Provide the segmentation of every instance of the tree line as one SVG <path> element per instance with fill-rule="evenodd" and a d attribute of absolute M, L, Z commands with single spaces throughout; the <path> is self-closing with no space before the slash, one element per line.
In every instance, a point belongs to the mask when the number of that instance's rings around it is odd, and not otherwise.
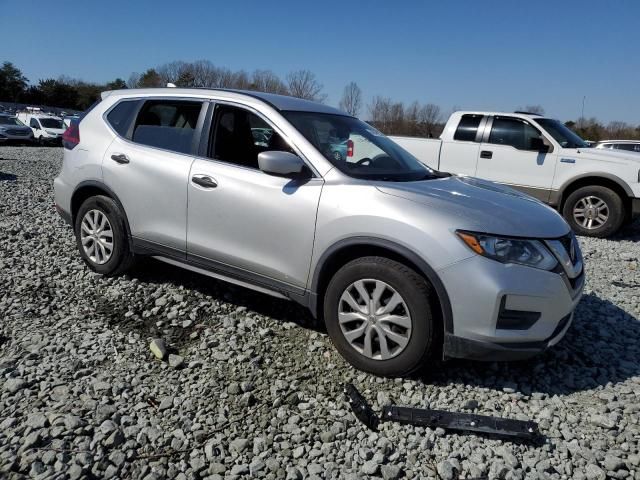
<path fill-rule="evenodd" d="M 287 95 L 323 103 L 327 98 L 322 85 L 313 72 L 306 70 L 292 71 L 282 78 L 270 70 L 257 69 L 251 72 L 220 67 L 207 60 L 200 60 L 192 62 L 176 61 L 163 64 L 140 73 L 133 72 L 126 81 L 120 78 L 101 84 L 65 77 L 41 79 L 36 83 L 30 83 L 20 69 L 10 62 L 4 62 L 0 68 L 0 101 L 78 110 L 85 110 L 99 98 L 102 91 L 129 88 L 144 88 L 163 87 L 170 83 L 178 87 L 199 87 L 240 89 Z M 442 131 L 446 117 L 438 104 L 414 102 L 409 103 L 397 102 L 388 97 L 374 96 L 365 107 L 362 91 L 355 81 L 345 85 L 338 107 L 352 115 L 361 117 L 386 134 L 426 137 L 438 137 Z M 625 122 L 615 121 L 604 124 L 593 118 L 580 118 L 565 124 L 583 138 L 595 141 L 606 139 L 640 139 L 640 125 L 634 126 Z M 544 108 L 539 105 L 528 105 L 516 109 L 544 115 Z"/>

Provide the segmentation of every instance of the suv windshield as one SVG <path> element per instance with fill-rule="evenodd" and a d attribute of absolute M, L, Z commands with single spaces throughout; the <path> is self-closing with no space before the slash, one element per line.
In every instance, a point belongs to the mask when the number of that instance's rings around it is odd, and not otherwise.
<path fill-rule="evenodd" d="M 554 119 L 540 118 L 536 118 L 535 121 L 542 127 L 564 148 L 587 148 L 591 146 L 575 133 L 559 121 Z"/>
<path fill-rule="evenodd" d="M 11 125 L 24 126 L 24 124 L 19 120 L 15 117 L 4 116 L 0 116 L 0 125 Z"/>
<path fill-rule="evenodd" d="M 43 128 L 61 129 L 63 128 L 62 123 L 62 121 L 57 119 L 51 118 L 39 118 L 40 122 Z"/>
<path fill-rule="evenodd" d="M 392 181 L 414 181 L 438 177 L 439 173 L 432 170 L 421 163 L 415 158 L 372 126 L 353 117 L 331 114 L 296 111 L 287 111 L 282 113 L 300 133 L 311 143 L 335 166 L 344 173 L 352 177 L 375 180 Z"/>

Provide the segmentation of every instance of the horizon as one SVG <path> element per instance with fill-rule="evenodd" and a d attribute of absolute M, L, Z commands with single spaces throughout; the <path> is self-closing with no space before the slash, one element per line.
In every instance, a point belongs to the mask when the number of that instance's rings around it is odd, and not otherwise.
<path fill-rule="evenodd" d="M 629 0 L 605 6 L 593 1 L 583 2 L 571 1 L 558 5 L 544 0 L 534 14 L 524 5 L 501 2 L 481 6 L 467 1 L 451 6 L 408 2 L 404 8 L 388 4 L 369 4 L 364 12 L 354 2 L 347 5 L 332 0 L 323 3 L 323 9 L 286 1 L 277 5 L 251 4 L 240 14 L 233 6 L 197 1 L 178 11 L 172 2 L 141 2 L 133 5 L 117 0 L 106 10 L 85 3 L 46 11 L 36 8 L 32 0 L 17 4 L 0 19 L 0 25 L 7 37 L 25 38 L 24 33 L 35 31 L 55 36 L 50 25 L 67 25 L 61 48 L 44 49 L 31 39 L 12 44 L 10 51 L 0 51 L 0 59 L 14 63 L 34 85 L 41 79 L 66 76 L 94 83 L 107 82 L 174 61 L 211 60 L 216 66 L 248 71 L 267 68 L 283 79 L 289 71 L 305 69 L 313 72 L 327 94 L 326 105 L 337 106 L 345 86 L 354 80 L 363 91 L 363 108 L 360 116 L 366 117 L 371 99 L 377 95 L 407 104 L 415 101 L 439 105 L 444 116 L 455 110 L 513 111 L 528 105 L 542 105 L 546 115 L 568 121 L 580 118 L 585 97 L 584 118 L 596 117 L 600 122 L 622 121 L 635 125 L 640 124 L 640 97 L 636 94 L 640 69 L 635 63 L 634 47 L 640 43 L 636 22 L 640 5 Z M 617 21 L 615 31 L 607 27 L 612 17 Z M 552 14 L 543 7 L 554 5 Z M 146 27 L 140 35 L 140 24 Z"/>

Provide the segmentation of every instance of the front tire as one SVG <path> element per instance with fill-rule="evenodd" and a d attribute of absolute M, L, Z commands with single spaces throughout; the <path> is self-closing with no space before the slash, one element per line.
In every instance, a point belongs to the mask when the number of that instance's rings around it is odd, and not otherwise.
<path fill-rule="evenodd" d="M 596 185 L 579 188 L 570 194 L 564 204 L 562 214 L 576 234 L 580 235 L 603 238 L 614 234 L 621 226 L 625 217 L 623 201 L 617 193 L 607 187 Z"/>
<path fill-rule="evenodd" d="M 431 303 L 434 293 L 430 284 L 414 270 L 400 263 L 384 257 L 362 257 L 348 263 L 339 270 L 330 281 L 324 297 L 324 318 L 328 332 L 336 348 L 347 361 L 357 368 L 377 375 L 395 377 L 409 375 L 422 367 L 437 349 L 438 330 L 432 314 Z"/>
<path fill-rule="evenodd" d="M 74 227 L 76 241 L 81 257 L 91 270 L 108 276 L 117 275 L 127 270 L 133 262 L 134 257 L 129 247 L 124 215 L 115 201 L 107 196 L 98 195 L 87 199 L 81 206 L 76 215 Z"/>

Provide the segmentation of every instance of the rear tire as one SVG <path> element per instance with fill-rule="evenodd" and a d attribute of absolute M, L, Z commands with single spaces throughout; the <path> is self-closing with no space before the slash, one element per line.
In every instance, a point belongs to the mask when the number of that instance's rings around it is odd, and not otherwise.
<path fill-rule="evenodd" d="M 624 205 L 622 200 L 616 192 L 606 187 L 598 185 L 582 187 L 571 193 L 566 200 L 563 207 L 562 214 L 576 234 L 580 235 L 603 238 L 612 235 L 621 227 L 625 217 Z"/>
<path fill-rule="evenodd" d="M 77 246 L 82 258 L 89 268 L 95 272 L 109 276 L 119 275 L 131 267 L 135 257 L 130 250 L 124 215 L 116 202 L 108 197 L 100 195 L 86 199 L 77 212 L 74 225 Z"/>
<path fill-rule="evenodd" d="M 356 368 L 378 375 L 392 377 L 409 375 L 422 367 L 439 348 L 439 330 L 432 315 L 431 300 L 435 294 L 430 284 L 414 270 L 400 263 L 384 257 L 362 257 L 346 264 L 333 276 L 326 290 L 324 300 L 324 318 L 328 332 L 336 348 L 344 358 Z"/>

